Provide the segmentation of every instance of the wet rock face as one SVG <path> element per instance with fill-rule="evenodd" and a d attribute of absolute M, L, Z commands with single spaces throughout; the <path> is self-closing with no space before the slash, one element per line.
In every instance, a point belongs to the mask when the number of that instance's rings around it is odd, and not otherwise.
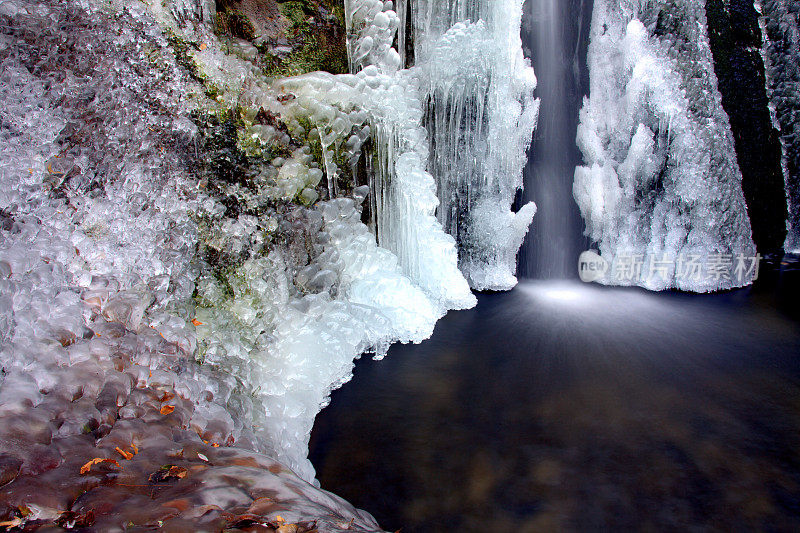
<path fill-rule="evenodd" d="M 752 3 L 742 0 L 723 1 L 709 0 L 706 4 L 710 43 L 723 104 L 728 116 L 735 142 L 738 161 L 742 174 L 742 185 L 748 207 L 755 244 L 762 253 L 780 251 L 786 238 L 786 224 L 787 212 L 779 133 L 773 126 L 770 118 L 764 64 L 761 54 L 762 36 L 758 21 L 758 15 Z"/>

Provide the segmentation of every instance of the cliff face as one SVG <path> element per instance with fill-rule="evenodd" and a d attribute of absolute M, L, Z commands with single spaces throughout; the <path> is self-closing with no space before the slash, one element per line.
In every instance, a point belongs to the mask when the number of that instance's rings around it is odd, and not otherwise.
<path fill-rule="evenodd" d="M 787 212 L 780 137 L 771 120 L 764 63 L 761 51 L 763 42 L 758 13 L 751 2 L 740 0 L 725 2 L 721 0 L 707 0 L 706 7 L 710 42 L 723 105 L 728 116 L 735 142 L 737 156 L 742 175 L 742 186 L 748 206 L 754 240 L 760 252 L 765 253 L 780 251 L 785 241 Z"/>
<path fill-rule="evenodd" d="M 275 0 L 224 0 L 216 2 L 215 27 L 218 35 L 244 39 L 256 46 L 259 52 L 259 61 L 268 75 L 283 76 L 297 75 L 315 71 L 324 71 L 336 74 L 346 73 L 348 68 L 343 3 L 335 0 L 295 0 L 279 2 Z"/>
<path fill-rule="evenodd" d="M 786 252 L 800 253 L 800 6 L 792 0 L 766 0 L 758 3 L 761 13 L 761 25 L 764 39 L 763 54 L 767 68 L 768 94 L 775 124 L 780 130 L 780 136 L 783 149 L 783 167 L 789 206 L 788 236 L 785 245 Z"/>

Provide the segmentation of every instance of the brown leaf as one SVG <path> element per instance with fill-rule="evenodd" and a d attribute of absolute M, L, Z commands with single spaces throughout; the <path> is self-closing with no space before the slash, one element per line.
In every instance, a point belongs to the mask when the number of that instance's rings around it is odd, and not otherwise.
<path fill-rule="evenodd" d="M 15 517 L 13 520 L 9 521 L 0 522 L 0 527 L 13 528 L 18 526 L 21 525 L 22 521 L 19 517 Z"/>
<path fill-rule="evenodd" d="M 160 397 L 159 401 L 163 403 L 175 398 L 175 394 L 172 392 L 165 391 L 161 397 Z"/>
<path fill-rule="evenodd" d="M 58 526 L 66 529 L 77 528 L 84 528 L 92 526 L 95 520 L 94 511 L 91 509 L 84 514 L 80 514 L 72 511 L 66 511 L 60 515 L 56 522 Z"/>
<path fill-rule="evenodd" d="M 172 500 L 167 502 L 162 505 L 165 507 L 170 507 L 175 509 L 180 512 L 184 512 L 190 508 L 190 504 L 189 500 L 185 499 L 178 499 Z"/>
<path fill-rule="evenodd" d="M 173 412 L 175 408 L 174 406 L 170 405 L 165 405 L 161 407 L 160 412 L 163 415 L 167 415 Z"/>
<path fill-rule="evenodd" d="M 171 465 L 166 465 L 149 476 L 148 481 L 151 483 L 161 483 L 185 478 L 189 471 L 183 467 Z"/>
<path fill-rule="evenodd" d="M 84 464 L 80 469 L 80 474 L 86 474 L 90 471 L 92 466 L 96 464 L 105 463 L 109 463 L 120 468 L 122 468 L 117 461 L 113 459 L 103 458 L 98 458 L 96 457 Z"/>
<path fill-rule="evenodd" d="M 201 322 L 195 318 L 196 319 L 192 319 L 191 323 L 195 326 L 197 326 L 195 327 L 203 325 L 205 324 Z"/>

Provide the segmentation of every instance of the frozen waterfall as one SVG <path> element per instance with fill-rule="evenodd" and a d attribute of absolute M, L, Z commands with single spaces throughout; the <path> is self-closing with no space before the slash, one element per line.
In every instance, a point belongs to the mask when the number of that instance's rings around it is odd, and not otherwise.
<path fill-rule="evenodd" d="M 595 0 L 589 54 L 591 92 L 581 112 L 577 141 L 587 163 L 575 172 L 574 195 L 586 223 L 586 231 L 611 266 L 600 281 L 607 284 L 638 285 L 657 290 L 671 287 L 702 292 L 749 284 L 754 274 L 755 251 L 727 114 L 723 111 L 709 47 L 703 2 L 692 0 L 646 2 Z M 724 266 L 740 275 L 731 276 Z"/>
<path fill-rule="evenodd" d="M 390 74 L 411 61 L 408 53 L 413 50 L 414 66 L 393 76 L 403 88 L 400 109 L 410 120 L 404 124 L 376 123 L 380 141 L 373 185 L 379 243 L 397 253 L 408 275 L 415 279 L 414 269 L 431 255 L 431 249 L 420 236 L 437 234 L 432 226 L 423 233 L 414 227 L 416 217 L 403 214 L 410 208 L 423 212 L 408 199 L 432 191 L 436 196 L 427 200 L 427 212 L 435 213 L 442 228 L 455 239 L 458 247 L 458 265 L 473 289 L 507 289 L 515 286 L 516 255 L 536 209 L 532 202 L 515 214 L 510 210 L 517 190 L 522 187 L 522 171 L 538 112 L 538 103 L 533 96 L 536 80 L 532 69 L 523 56 L 519 33 L 523 0 L 497 2 L 456 0 L 445 2 L 399 0 L 396 13 L 378 0 L 356 0 L 346 2 L 350 35 L 351 66 L 355 70 L 371 68 Z M 399 29 L 399 53 L 391 48 L 394 28 Z M 422 136 L 414 132 L 423 125 Z M 411 132 L 417 138 L 405 141 Z"/>

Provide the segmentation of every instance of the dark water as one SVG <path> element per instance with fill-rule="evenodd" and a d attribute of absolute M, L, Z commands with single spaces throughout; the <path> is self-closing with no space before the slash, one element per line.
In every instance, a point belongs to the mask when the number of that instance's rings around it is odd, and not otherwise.
<path fill-rule="evenodd" d="M 797 315 L 797 278 L 777 289 L 773 279 L 754 289 L 704 296 L 597 287 L 570 282 L 526 282 L 510 293 L 481 295 L 475 310 L 451 313 L 440 322 L 432 339 L 419 346 L 394 346 L 385 361 L 360 361 L 354 379 L 333 395 L 332 404 L 319 414 L 311 440 L 311 456 L 323 486 L 374 514 L 384 528 L 407 532 L 659 530 L 788 531 L 800 530 L 800 322 Z"/>

